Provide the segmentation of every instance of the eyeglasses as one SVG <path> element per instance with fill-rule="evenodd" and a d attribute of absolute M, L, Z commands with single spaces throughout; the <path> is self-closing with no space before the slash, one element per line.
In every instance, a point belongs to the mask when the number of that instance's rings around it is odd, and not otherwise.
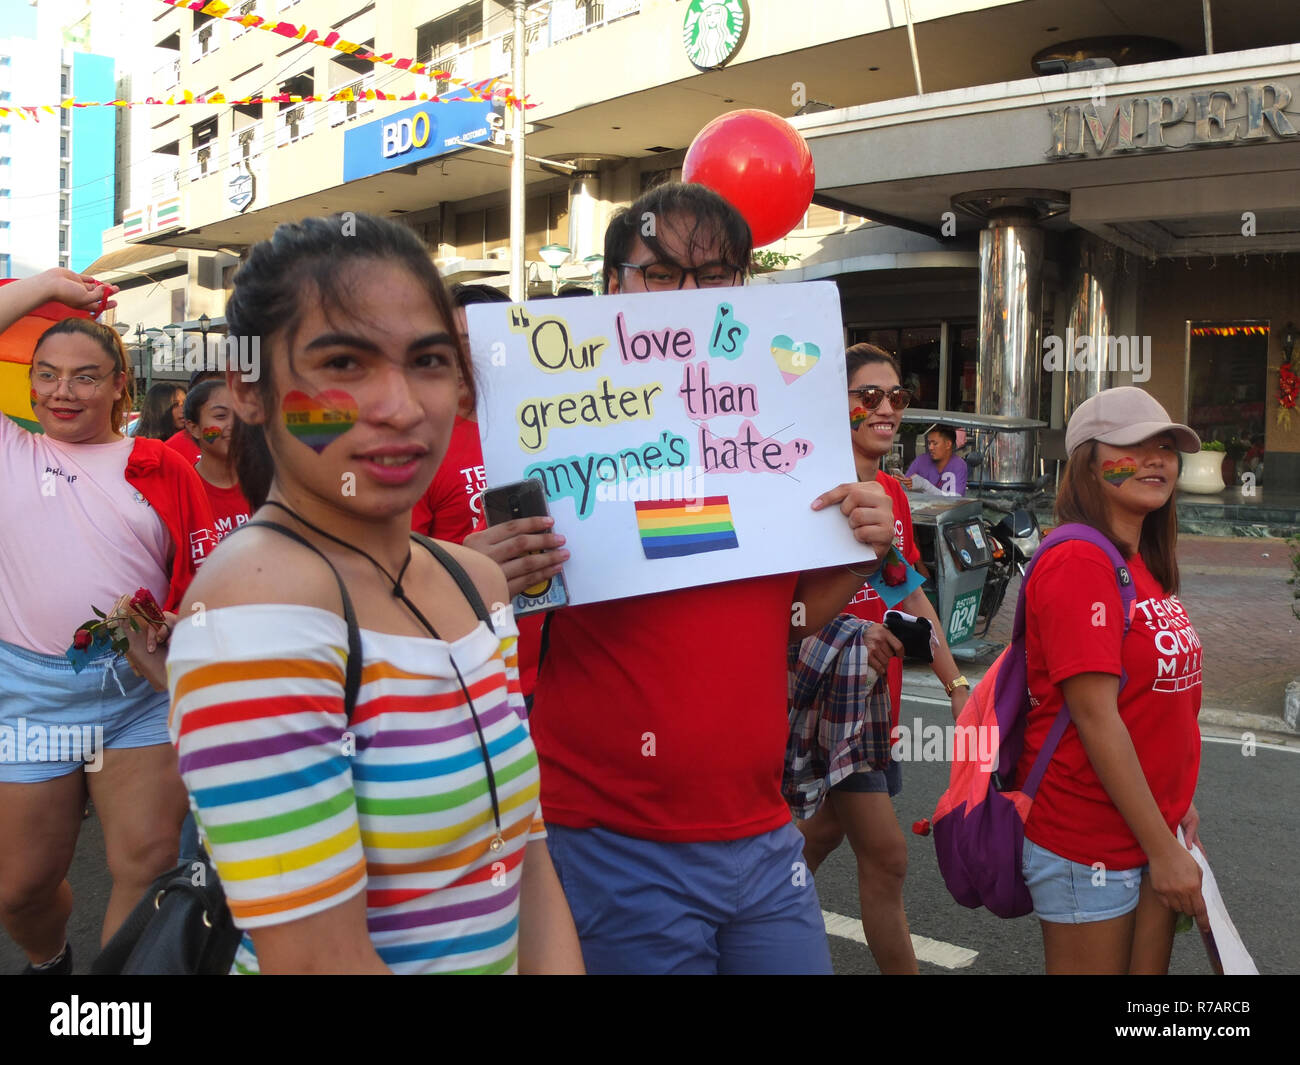
<path fill-rule="evenodd" d="M 742 269 L 720 261 L 691 268 L 684 268 L 674 263 L 655 262 L 648 264 L 621 263 L 619 268 L 637 270 L 641 275 L 647 290 L 677 290 L 682 288 L 688 275 L 693 276 L 698 287 L 703 288 L 730 287 L 737 283 L 742 273 Z"/>
<path fill-rule="evenodd" d="M 903 410 L 909 405 L 912 399 L 912 392 L 899 386 L 887 391 L 877 386 L 868 386 L 862 388 L 849 390 L 849 395 L 855 399 L 869 410 L 876 410 L 887 397 L 893 410 Z"/>
<path fill-rule="evenodd" d="M 50 396 L 56 393 L 61 382 L 66 381 L 72 396 L 76 399 L 84 400 L 92 397 L 98 389 L 108 378 L 85 375 L 77 375 L 67 378 L 62 378 L 48 370 L 38 370 L 32 374 L 32 387 L 37 394 L 44 397 Z"/>

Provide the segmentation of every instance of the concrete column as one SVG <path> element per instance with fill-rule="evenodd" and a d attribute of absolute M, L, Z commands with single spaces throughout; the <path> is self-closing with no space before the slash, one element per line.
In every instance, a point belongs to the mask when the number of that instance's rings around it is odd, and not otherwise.
<path fill-rule="evenodd" d="M 600 200 L 600 177 L 594 169 L 576 171 L 571 176 L 569 188 L 568 219 L 568 245 L 571 250 L 571 262 L 580 263 L 585 257 L 602 252 L 604 234 L 599 222 Z M 582 160 L 574 160 L 580 164 Z"/>
<path fill-rule="evenodd" d="M 1038 411 L 1042 363 L 1041 320 L 1045 234 L 1041 223 L 1068 210 L 1069 194 L 1054 190 L 1032 189 L 986 189 L 959 194 L 951 199 L 954 207 L 986 222 L 980 234 L 980 313 L 976 413 L 1047 420 L 1051 413 Z M 994 436 L 983 467 L 976 473 L 977 481 L 989 486 L 1027 485 L 1033 481 L 1037 465 L 1037 433 L 1001 433 Z"/>
<path fill-rule="evenodd" d="M 1076 257 L 1068 291 L 1067 332 L 1063 340 L 1065 356 L 1070 362 L 1065 374 L 1064 417 L 1066 421 L 1084 400 L 1114 384 L 1108 362 L 1108 338 L 1115 332 L 1117 264 L 1114 247 L 1091 234 L 1082 233 L 1076 243 Z M 1087 361 L 1087 369 L 1073 369 L 1074 346 L 1081 337 L 1089 337 L 1095 356 Z"/>
<path fill-rule="evenodd" d="M 1044 233 L 1033 210 L 1019 207 L 998 207 L 989 214 L 987 227 L 980 233 L 980 275 L 979 362 L 976 413 L 1036 417 L 1041 367 L 1040 332 Z M 1031 482 L 1034 476 L 1037 454 L 1036 437 L 1032 432 L 996 435 L 978 478 L 986 483 L 1006 485 Z"/>

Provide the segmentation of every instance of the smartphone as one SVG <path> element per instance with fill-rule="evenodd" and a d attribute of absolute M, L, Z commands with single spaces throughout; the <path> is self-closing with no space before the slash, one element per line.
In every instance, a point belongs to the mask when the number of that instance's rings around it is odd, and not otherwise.
<path fill-rule="evenodd" d="M 884 623 L 891 633 L 904 645 L 904 660 L 929 663 L 933 661 L 932 638 L 933 629 L 928 619 L 916 617 L 901 611 L 889 610 L 885 612 Z"/>
<path fill-rule="evenodd" d="M 487 525 L 498 525 L 518 518 L 547 516 L 549 511 L 542 483 L 533 477 L 521 481 L 485 490 L 483 496 Z"/>
<path fill-rule="evenodd" d="M 501 524 L 519 518 L 548 516 L 549 510 L 542 482 L 533 478 L 485 490 L 483 494 L 484 513 L 489 526 Z M 525 589 L 513 599 L 513 608 L 516 616 L 560 607 L 567 604 L 567 589 L 561 572 Z"/>

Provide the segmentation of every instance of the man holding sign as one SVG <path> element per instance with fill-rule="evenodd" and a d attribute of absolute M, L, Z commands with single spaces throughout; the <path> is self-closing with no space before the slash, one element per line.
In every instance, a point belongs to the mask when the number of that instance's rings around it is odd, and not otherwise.
<path fill-rule="evenodd" d="M 804 520 L 843 541 L 826 560 L 852 560 L 848 566 L 779 574 L 786 547 L 747 570 L 767 575 L 682 587 L 682 555 L 716 581 L 777 539 L 775 517 L 744 509 L 754 487 L 800 485 L 786 476 L 814 450 L 807 440 L 779 441 L 758 431 L 753 416 L 780 409 L 770 390 L 722 380 L 737 375 L 746 326 L 728 321 L 722 301 L 716 330 L 637 330 L 619 313 L 608 336 L 544 349 L 533 323 L 531 361 L 554 382 L 550 397 L 508 402 L 506 374 L 500 377 L 499 406 L 515 415 L 506 428 L 490 423 L 483 438 L 491 484 L 494 452 L 506 468 L 519 454 L 545 451 L 547 434 L 594 441 L 613 427 L 638 447 L 619 447 L 617 462 L 695 462 L 672 471 L 680 478 L 701 467 L 703 486 L 601 512 L 594 500 L 608 498 L 609 485 L 582 479 L 584 469 L 610 459 L 593 443 L 588 454 L 542 458 L 528 469 L 546 484 L 553 514 L 572 500 L 577 520 L 622 522 L 645 557 L 605 568 L 629 597 L 605 599 L 572 581 L 578 603 L 552 613 L 530 723 L 539 758 L 549 846 L 576 922 L 589 973 L 831 972 L 821 909 L 780 786 L 788 725 L 786 647 L 834 619 L 891 545 L 894 527 L 891 501 L 877 483 L 844 482 L 798 506 L 841 512 L 847 533 L 805 513 L 786 521 L 786 533 Z M 753 249 L 748 225 L 726 201 L 700 185 L 667 184 L 655 188 L 612 220 L 605 242 L 605 285 L 609 294 L 720 289 L 743 284 Z M 564 557 L 546 519 L 530 518 L 498 525 L 479 546 L 519 579 L 553 571 Z M 765 370 L 777 390 L 802 373 L 807 346 L 780 335 L 766 342 L 780 372 Z M 623 364 L 673 365 L 673 378 L 634 386 L 603 372 L 622 353 Z M 839 412 L 841 383 L 822 397 L 815 383 L 804 396 Z M 673 408 L 691 419 L 683 433 L 659 430 Z M 727 436 L 717 415 L 743 419 L 738 434 Z M 581 389 L 560 390 L 574 370 L 584 371 Z M 837 299 L 829 308 L 838 342 Z M 565 574 L 578 576 L 578 551 Z M 732 484 L 730 502 L 714 485 Z M 512 306 L 517 329 L 526 312 Z"/>

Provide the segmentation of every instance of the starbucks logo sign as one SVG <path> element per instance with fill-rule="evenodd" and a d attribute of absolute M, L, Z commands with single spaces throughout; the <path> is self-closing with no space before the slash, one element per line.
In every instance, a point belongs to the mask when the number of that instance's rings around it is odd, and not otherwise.
<path fill-rule="evenodd" d="M 744 0 L 690 0 L 683 25 L 683 40 L 686 53 L 693 65 L 702 70 L 716 69 L 725 65 L 738 52 L 749 22 L 748 6 Z"/>

